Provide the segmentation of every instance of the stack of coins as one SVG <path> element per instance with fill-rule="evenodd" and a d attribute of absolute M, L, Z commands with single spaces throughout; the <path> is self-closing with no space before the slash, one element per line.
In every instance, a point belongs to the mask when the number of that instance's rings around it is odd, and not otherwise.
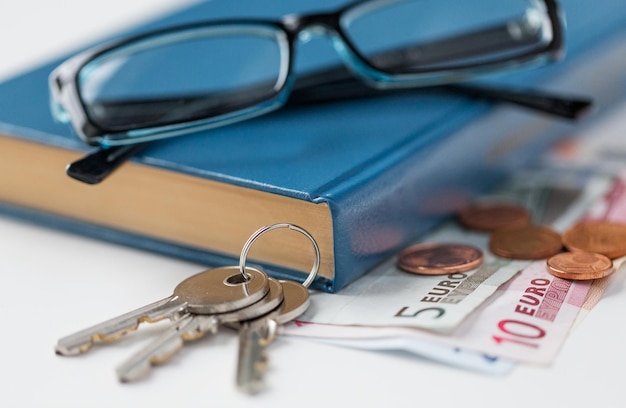
<path fill-rule="evenodd" d="M 535 260 L 546 259 L 548 271 L 559 278 L 575 280 L 585 280 L 598 279 L 609 275 L 615 270 L 613 260 L 626 256 L 626 224 L 603 221 L 582 221 L 572 226 L 562 235 L 547 225 L 533 225 L 530 212 L 519 204 L 507 202 L 484 202 L 470 205 L 457 213 L 458 222 L 466 229 L 489 233 L 489 249 L 494 255 L 505 258 L 523 260 Z M 471 245 L 450 243 L 426 243 L 409 246 L 398 255 L 398 268 L 415 274 L 430 275 L 437 275 L 468 271 L 481 265 L 483 261 L 483 254 L 481 250 Z"/>
<path fill-rule="evenodd" d="M 626 225 L 614 222 L 598 221 L 582 221 L 569 228 L 562 236 L 550 227 L 542 225 L 532 225 L 530 214 L 524 207 L 516 204 L 496 203 L 472 205 L 458 213 L 459 223 L 469 229 L 490 232 L 489 248 L 495 255 L 506 258 L 534 260 L 545 259 L 550 273 L 561 278 L 575 280 L 586 280 L 602 278 L 614 272 L 613 260 L 626 255 Z"/>
<path fill-rule="evenodd" d="M 561 251 L 562 244 L 560 235 L 550 227 L 542 225 L 532 225 L 530 212 L 526 208 L 516 203 L 502 202 L 485 202 L 471 205 L 458 212 L 458 220 L 465 228 L 490 233 L 489 250 L 498 256 L 511 259 L 544 259 Z"/>

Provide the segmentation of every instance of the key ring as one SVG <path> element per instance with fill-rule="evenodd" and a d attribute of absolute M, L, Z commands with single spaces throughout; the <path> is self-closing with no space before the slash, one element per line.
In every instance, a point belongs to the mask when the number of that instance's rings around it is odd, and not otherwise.
<path fill-rule="evenodd" d="M 306 280 L 301 284 L 305 287 L 308 288 L 315 278 L 319 270 L 320 264 L 320 251 L 317 243 L 315 240 L 307 231 L 300 227 L 292 224 L 284 223 L 280 223 L 262 227 L 252 234 L 245 244 L 241 252 L 239 263 L 239 268 L 241 273 L 246 280 L 250 279 L 249 275 L 247 274 L 245 265 L 247 256 L 250 249 L 253 244 L 261 235 L 274 229 L 285 228 L 299 232 L 307 237 L 313 245 L 315 250 L 315 260 L 312 268 Z"/>

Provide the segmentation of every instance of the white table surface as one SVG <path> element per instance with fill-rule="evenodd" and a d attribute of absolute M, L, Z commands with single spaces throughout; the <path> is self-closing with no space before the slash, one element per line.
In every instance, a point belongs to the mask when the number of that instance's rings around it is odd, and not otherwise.
<path fill-rule="evenodd" d="M 142 334 L 133 339 L 99 347 L 80 357 L 66 358 L 55 355 L 53 349 L 59 337 L 168 295 L 180 280 L 206 267 L 43 228 L 0 216 L 0 305 L 4 327 L 0 340 L 2 355 L 0 362 L 0 407 L 51 407 L 212 406 L 216 407 L 365 406 L 458 407 L 467 405 L 486 407 L 624 407 L 623 370 L 626 365 L 626 323 L 626 291 L 623 278 L 614 279 L 597 306 L 568 339 L 551 367 L 517 366 L 508 376 L 494 377 L 447 367 L 408 354 L 363 351 L 321 344 L 297 338 L 281 338 L 271 346 L 266 392 L 252 397 L 238 393 L 234 386 L 236 339 L 230 330 L 189 344 L 168 364 L 154 369 L 147 380 L 131 384 L 119 384 L 113 369 L 160 327 L 140 327 Z M 105 2 L 33 0 L 7 1 L 0 2 L 0 80 L 29 66 L 79 46 L 176 3 L 164 0 L 110 0 Z"/>

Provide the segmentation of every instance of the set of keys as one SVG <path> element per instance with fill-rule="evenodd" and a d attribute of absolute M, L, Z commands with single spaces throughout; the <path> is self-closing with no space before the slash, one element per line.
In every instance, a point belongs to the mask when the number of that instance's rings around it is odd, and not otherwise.
<path fill-rule="evenodd" d="M 123 382 L 131 382 L 147 377 L 153 365 L 166 363 L 181 349 L 185 341 L 195 340 L 207 334 L 215 334 L 221 326 L 237 330 L 239 338 L 236 384 L 241 391 L 251 394 L 262 390 L 264 385 L 263 375 L 267 365 L 266 347 L 276 338 L 282 325 L 295 319 L 306 311 L 310 303 L 308 288 L 315 278 L 319 269 L 320 253 L 316 242 L 306 230 L 292 224 L 274 224 L 257 230 L 246 242 L 241 253 L 239 266 L 220 267 L 203 271 L 180 282 L 170 296 L 60 339 L 55 348 L 56 353 L 64 356 L 77 355 L 88 351 L 95 343 L 113 341 L 137 329 L 141 323 L 168 319 L 173 322 L 159 337 L 132 356 L 117 368 L 118 379 Z M 308 237 L 315 249 L 315 262 L 307 278 L 302 284 L 294 281 L 274 279 L 259 269 L 246 266 L 247 254 L 255 240 L 265 233 L 278 228 L 287 228 L 301 233 Z"/>

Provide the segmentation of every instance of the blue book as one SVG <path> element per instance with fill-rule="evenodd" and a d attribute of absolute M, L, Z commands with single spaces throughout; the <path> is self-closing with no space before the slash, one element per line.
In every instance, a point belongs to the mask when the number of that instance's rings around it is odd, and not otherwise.
<path fill-rule="evenodd" d="M 317 240 L 323 258 L 314 288 L 335 293 L 419 237 L 560 139 L 572 135 L 576 125 L 566 121 L 440 89 L 392 93 L 388 95 L 289 108 L 237 124 L 152 143 L 100 184 L 88 185 L 67 177 L 64 167 L 92 149 L 79 140 L 68 125 L 55 122 L 50 113 L 48 75 L 67 55 L 0 83 L 0 207 L 3 213 L 48 226 L 213 266 L 237 264 L 244 243 L 257 228 L 276 223 L 293 223 L 305 229 Z M 625 68 L 626 20 L 622 0 L 587 1 L 571 0 L 561 5 L 567 16 L 567 57 L 552 65 L 497 74 L 481 79 L 481 83 L 500 86 L 544 88 L 594 97 L 598 115 L 624 96 Z M 288 13 L 319 9 L 329 2 L 241 1 L 236 8 L 224 0 L 200 3 L 134 28 L 132 33 L 192 21 L 228 17 L 278 17 Z M 259 240 L 251 250 L 249 264 L 259 265 L 275 277 L 303 280 L 311 268 L 314 253 L 309 240 L 290 231 L 276 230 Z M 315 40 L 302 46 L 298 57 L 341 64 L 325 40 Z M 123 38 L 132 32 L 122 32 L 116 37 Z"/>

